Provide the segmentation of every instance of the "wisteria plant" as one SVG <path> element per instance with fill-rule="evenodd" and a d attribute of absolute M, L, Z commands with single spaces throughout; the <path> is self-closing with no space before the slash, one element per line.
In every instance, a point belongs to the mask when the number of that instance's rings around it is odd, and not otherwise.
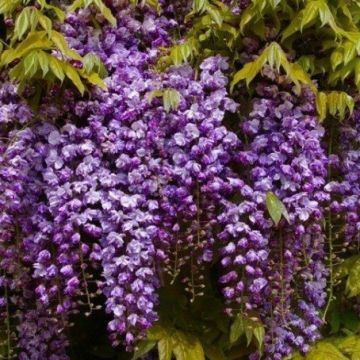
<path fill-rule="evenodd" d="M 29 0 L 0 0 L 0 358 L 26 360 L 140 359 L 147 360 L 353 360 L 360 359 L 360 57 L 360 2 L 356 0 L 77 0 L 73 1 Z"/>

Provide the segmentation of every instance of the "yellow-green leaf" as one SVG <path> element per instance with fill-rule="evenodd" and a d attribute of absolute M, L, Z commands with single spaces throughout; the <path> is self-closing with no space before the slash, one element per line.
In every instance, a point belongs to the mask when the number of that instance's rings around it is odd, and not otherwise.
<path fill-rule="evenodd" d="M 64 68 L 66 76 L 69 78 L 82 95 L 83 95 L 85 91 L 85 87 L 81 80 L 81 79 L 78 72 L 77 71 L 73 66 L 67 63 L 64 63 Z"/>
<path fill-rule="evenodd" d="M 343 56 L 344 60 L 344 64 L 346 65 L 352 60 L 353 60 L 356 55 L 356 49 L 355 45 L 351 42 L 350 41 L 346 41 L 343 46 L 344 55 Z"/>
<path fill-rule="evenodd" d="M 248 63 L 240 70 L 235 74 L 231 83 L 231 91 L 236 84 L 241 80 L 245 80 L 247 85 L 258 75 L 265 64 L 268 63 L 272 67 L 278 69 L 283 68 L 290 79 L 299 87 L 299 83 L 307 84 L 311 89 L 316 90 L 309 76 L 305 72 L 300 65 L 295 63 L 293 64 L 288 61 L 286 55 L 278 43 L 274 42 L 265 48 L 259 57 L 253 61 Z"/>
<path fill-rule="evenodd" d="M 319 116 L 319 120 L 322 121 L 325 119 L 327 112 L 327 95 L 323 92 L 318 92 L 317 94 L 316 101 L 316 105 Z"/>
<path fill-rule="evenodd" d="M 47 31 L 51 37 L 52 26 L 52 23 L 50 19 L 46 16 L 44 15 L 39 12 L 39 22 L 43 29 Z"/>
<path fill-rule="evenodd" d="M 82 7 L 84 7 L 84 1 L 82 0 L 76 0 L 68 7 L 68 11 L 71 12 L 73 12 Z"/>
<path fill-rule="evenodd" d="M 348 297 L 352 297 L 356 296 L 360 294 L 360 280 L 359 282 L 360 276 L 360 260 L 357 260 L 350 269 L 346 284 L 346 293 Z"/>
<path fill-rule="evenodd" d="M 33 50 L 39 49 L 43 50 L 52 49 L 52 42 L 46 38 L 46 33 L 42 31 L 33 32 L 29 33 L 25 40 L 24 40 L 14 49 L 9 49 L 3 52 L 1 59 L 1 64 L 6 65 L 10 63 L 15 59 L 24 57 L 27 53 Z"/>
<path fill-rule="evenodd" d="M 82 74 L 82 76 L 88 80 L 92 85 L 95 85 L 99 87 L 104 90 L 107 90 L 107 87 L 105 83 L 99 76 L 97 73 L 93 73 L 89 75 L 85 74 Z"/>
<path fill-rule="evenodd" d="M 56 31 L 52 31 L 51 35 L 51 39 L 59 50 L 66 56 L 72 59 L 80 61 L 82 60 L 82 57 L 75 51 L 69 48 L 69 47 L 63 35 L 60 33 Z"/>
<path fill-rule="evenodd" d="M 29 7 L 25 7 L 17 17 L 15 22 L 14 35 L 19 39 L 21 39 L 27 30 L 30 24 L 30 9 Z"/>
<path fill-rule="evenodd" d="M 19 0 L 13 0 L 11 1 L 7 0 L 4 0 L 0 1 L 0 14 L 8 14 L 13 13 L 16 8 L 21 4 L 21 1 Z"/>
<path fill-rule="evenodd" d="M 52 72 L 60 81 L 63 81 L 65 77 L 64 69 L 63 67 L 63 63 L 59 60 L 56 58 L 52 56 L 50 56 L 49 59 L 49 65 Z"/>
<path fill-rule="evenodd" d="M 269 191 L 266 195 L 266 205 L 270 215 L 276 226 L 278 225 L 280 221 L 282 216 L 289 222 L 289 216 L 287 210 L 285 206 L 282 202 L 273 192 Z"/>
<path fill-rule="evenodd" d="M 142 357 L 152 350 L 156 345 L 156 342 L 154 341 L 144 340 L 137 344 L 136 349 L 132 358 L 132 360 L 136 360 Z"/>
<path fill-rule="evenodd" d="M 305 26 L 306 26 L 315 19 L 318 14 L 319 10 L 318 2 L 316 1 L 312 1 L 310 2 L 309 2 L 305 9 L 303 11 L 301 15 L 302 15 L 302 17 L 300 25 L 300 30 L 302 31 Z"/>
<path fill-rule="evenodd" d="M 37 54 L 39 63 L 43 73 L 43 77 L 45 77 L 49 70 L 49 57 L 51 56 L 42 51 L 38 51 Z"/>
<path fill-rule="evenodd" d="M 110 9 L 104 4 L 102 0 L 93 0 L 94 3 L 97 7 L 106 20 L 109 21 L 110 24 L 115 27 L 117 23 L 117 21 L 115 17 L 113 15 Z"/>
<path fill-rule="evenodd" d="M 334 70 L 342 63 L 343 63 L 344 59 L 343 52 L 339 49 L 335 49 L 332 53 L 330 59 L 332 67 L 333 71 Z"/>
<path fill-rule="evenodd" d="M 173 352 L 175 356 L 176 360 L 205 360 L 204 352 L 201 344 L 198 339 L 194 338 L 189 339 L 186 335 L 179 331 L 173 334 Z"/>
<path fill-rule="evenodd" d="M 340 120 L 344 119 L 347 110 L 351 113 L 353 112 L 354 104 L 354 100 L 351 96 L 344 92 L 342 92 L 332 91 L 327 94 L 327 101 L 329 113 L 333 116 L 339 116 Z"/>
<path fill-rule="evenodd" d="M 146 95 L 146 97 L 149 103 L 151 103 L 155 96 L 156 97 L 163 97 L 164 92 L 162 91 L 164 90 L 155 90 L 148 92 Z"/>
<path fill-rule="evenodd" d="M 207 0 L 193 0 L 192 7 L 194 12 L 199 12 L 199 13 L 204 11 L 208 4 Z"/>
<path fill-rule="evenodd" d="M 36 73 L 38 69 L 38 62 L 37 53 L 36 51 L 32 51 L 27 55 L 26 56 L 23 61 L 24 65 L 24 73 L 25 77 L 29 77 L 29 78 L 33 77 Z"/>
<path fill-rule="evenodd" d="M 323 341 L 315 345 L 307 355 L 305 360 L 348 360 L 348 358 L 343 355 L 334 345 L 329 342 L 327 342 Z"/>
<path fill-rule="evenodd" d="M 297 61 L 297 63 L 301 66 L 304 71 L 304 72 L 312 74 L 315 72 L 315 56 L 313 55 L 303 55 L 305 56 L 301 56 Z"/>
<path fill-rule="evenodd" d="M 65 18 L 65 12 L 59 8 L 59 7 L 47 4 L 45 5 L 46 9 L 52 10 L 55 14 L 60 22 L 63 23 Z"/>
<path fill-rule="evenodd" d="M 180 100 L 180 94 L 177 90 L 173 89 L 165 89 L 163 92 L 163 98 L 164 108 L 166 112 L 169 112 L 171 110 L 176 110 L 179 104 Z"/>
<path fill-rule="evenodd" d="M 147 339 L 157 341 L 155 340 L 160 340 L 165 337 L 169 335 L 166 334 L 168 334 L 167 330 L 160 325 L 154 325 L 148 330 L 147 335 Z"/>
<path fill-rule="evenodd" d="M 243 316 L 239 314 L 235 319 L 232 324 L 230 328 L 230 342 L 233 344 L 244 334 L 246 325 L 245 322 L 245 320 Z"/>
<path fill-rule="evenodd" d="M 30 22 L 30 28 L 32 32 L 36 31 L 38 25 L 39 19 L 39 14 L 41 14 L 41 12 L 35 8 L 34 10 L 33 8 L 30 14 L 30 19 L 29 24 Z"/>
<path fill-rule="evenodd" d="M 146 0 L 146 4 L 152 8 L 159 14 L 161 11 L 161 6 L 159 2 L 157 1 L 159 0 Z"/>
<path fill-rule="evenodd" d="M 218 26 L 221 26 L 223 22 L 223 18 L 220 12 L 215 6 L 210 5 L 206 7 L 206 10 Z"/>
<path fill-rule="evenodd" d="M 158 342 L 158 346 L 159 360 L 171 360 L 173 348 L 172 343 L 172 339 L 169 337 L 164 337 Z"/>

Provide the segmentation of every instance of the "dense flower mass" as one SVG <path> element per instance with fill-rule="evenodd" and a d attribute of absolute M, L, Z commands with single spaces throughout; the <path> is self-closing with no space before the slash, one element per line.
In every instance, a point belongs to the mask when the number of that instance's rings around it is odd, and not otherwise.
<path fill-rule="evenodd" d="M 360 156 L 359 147 L 360 140 L 359 133 L 360 129 L 359 116 L 359 112 L 357 111 L 348 119 L 342 123 L 336 135 L 333 130 L 330 135 L 332 143 L 335 143 L 337 137 L 342 139 L 337 153 L 333 153 L 330 158 L 331 162 L 332 172 L 336 179 L 328 183 L 325 190 L 333 194 L 333 198 L 330 209 L 334 215 L 342 214 L 345 220 L 344 235 L 345 245 L 350 247 L 354 252 L 358 247 L 359 241 L 360 217 L 359 219 L 360 209 L 360 179 L 359 156 Z"/>
<path fill-rule="evenodd" d="M 321 211 L 321 205 L 329 198 L 323 190 L 326 181 L 326 167 L 327 159 L 321 145 L 324 130 L 318 123 L 315 115 L 314 100 L 311 94 L 306 93 L 301 97 L 296 97 L 287 92 L 280 92 L 276 86 L 260 87 L 261 100 L 255 100 L 254 110 L 250 114 L 250 118 L 243 123 L 243 130 L 249 139 L 249 149 L 239 154 L 246 164 L 251 166 L 250 172 L 255 194 L 259 197 L 269 191 L 274 192 L 285 204 L 288 214 L 288 224 L 281 222 L 276 229 L 272 228 L 268 242 L 269 247 L 267 260 L 263 262 L 263 270 L 267 280 L 259 278 L 259 283 L 265 287 L 264 294 L 269 301 L 265 303 L 263 299 L 259 299 L 262 316 L 266 316 L 269 332 L 266 342 L 268 352 L 274 360 L 288 354 L 295 345 L 305 352 L 308 348 L 308 344 L 319 338 L 319 327 L 321 323 L 319 311 L 325 302 L 326 270 L 324 262 L 324 235 L 320 223 L 324 215 Z"/>
<path fill-rule="evenodd" d="M 320 314 L 326 303 L 327 268 L 324 218 L 330 213 L 344 214 L 344 236 L 351 252 L 359 244 L 360 189 L 359 116 L 357 112 L 340 126 L 339 133 L 343 140 L 337 155 L 326 155 L 324 129 L 317 120 L 314 95 L 306 87 L 298 94 L 286 84 L 278 84 L 273 73 L 264 74 L 250 103 L 250 112 L 241 108 L 228 92 L 228 59 L 219 55 L 207 57 L 195 71 L 190 65 L 173 66 L 162 72 L 156 71 L 156 62 L 164 46 L 171 44 L 173 34 L 181 35 L 188 25 L 184 18 L 191 5 L 185 1 L 175 5 L 161 0 L 163 10 L 160 14 L 148 6 L 133 7 L 122 1 L 113 1 L 111 7 L 117 18 L 117 25 L 112 27 L 90 7 L 68 15 L 61 29 L 71 47 L 83 56 L 91 54 L 101 59 L 106 90 L 92 89 L 91 94 L 81 97 L 75 91 L 54 86 L 42 98 L 36 113 L 16 93 L 16 87 L 5 80 L 0 87 L 0 312 L 8 331 L 7 347 L 16 342 L 16 355 L 21 360 L 64 360 L 69 358 L 67 332 L 74 314 L 90 314 L 100 307 L 106 312 L 109 336 L 113 346 L 124 345 L 130 352 L 159 319 L 159 289 L 166 286 L 180 283 L 191 303 L 204 294 L 207 286 L 205 275 L 210 268 L 221 271 L 216 285 L 224 301 L 224 314 L 253 318 L 265 328 L 263 352 L 252 352 L 250 359 L 284 359 L 296 349 L 305 354 L 319 337 L 324 321 Z M 268 205 L 269 194 L 284 206 L 282 219 L 275 223 Z M 243 43 L 252 58 L 259 47 L 248 37 Z M 248 6 L 248 1 L 230 1 L 235 15 Z M 336 178 L 327 170 L 336 169 Z M 94 15 L 101 28 L 94 26 Z"/>

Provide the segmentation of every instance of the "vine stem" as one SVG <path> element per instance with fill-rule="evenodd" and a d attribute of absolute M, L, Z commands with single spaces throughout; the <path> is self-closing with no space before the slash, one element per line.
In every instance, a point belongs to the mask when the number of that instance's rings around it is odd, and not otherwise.
<path fill-rule="evenodd" d="M 330 206 L 328 210 L 327 223 L 327 233 L 329 252 L 329 281 L 328 296 L 328 300 L 322 318 L 324 322 L 329 309 L 334 297 L 334 290 L 333 292 L 334 284 L 333 258 L 334 248 L 333 242 L 332 219 L 332 214 Z M 331 155 L 332 153 L 333 134 L 334 128 L 332 124 L 330 131 L 330 138 L 329 143 L 328 154 Z M 328 168 L 328 179 L 331 180 L 331 166 L 329 163 Z"/>
<path fill-rule="evenodd" d="M 173 271 L 173 276 L 171 281 L 171 285 L 173 285 L 174 284 L 178 274 L 178 250 L 178 233 L 176 237 L 175 250 L 175 255 Z"/>
<path fill-rule="evenodd" d="M 91 301 L 90 296 L 87 280 L 85 271 L 84 266 L 85 266 L 84 261 L 83 254 L 81 248 L 81 244 L 80 247 L 80 251 L 81 271 L 84 283 L 85 292 L 88 308 L 89 306 L 89 310 L 88 315 L 90 315 L 91 314 L 93 309 L 93 305 Z"/>
<path fill-rule="evenodd" d="M 194 275 L 194 271 L 193 266 L 194 268 L 193 257 L 193 253 L 191 256 L 191 265 L 190 263 L 191 269 L 191 293 L 192 299 L 191 297 L 190 301 L 192 304 L 195 300 L 195 295 L 196 297 L 195 290 Z"/>

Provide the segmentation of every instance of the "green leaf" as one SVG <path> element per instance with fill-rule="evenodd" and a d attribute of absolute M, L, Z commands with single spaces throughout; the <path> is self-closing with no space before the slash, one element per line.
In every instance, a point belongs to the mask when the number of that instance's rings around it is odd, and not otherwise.
<path fill-rule="evenodd" d="M 163 338 L 168 336 L 167 331 L 166 329 L 159 325 L 154 325 L 148 330 L 147 335 L 147 339 L 150 340 L 157 341 L 162 339 Z"/>
<path fill-rule="evenodd" d="M 49 55 L 42 51 L 37 51 L 38 60 L 43 73 L 43 77 L 45 77 L 49 70 Z"/>
<path fill-rule="evenodd" d="M 194 43 L 190 41 L 175 46 L 171 49 L 170 53 L 170 57 L 174 65 L 178 66 L 185 62 L 187 62 L 194 52 L 195 52 Z"/>
<path fill-rule="evenodd" d="M 21 0 L 11 0 L 13 1 L 5 0 L 1 0 L 0 3 L 0 14 L 10 14 L 14 12 L 19 5 L 21 5 Z"/>
<path fill-rule="evenodd" d="M 76 0 L 68 7 L 68 11 L 71 12 L 73 12 L 80 8 L 84 7 L 84 5 L 85 5 L 83 0 Z"/>
<path fill-rule="evenodd" d="M 351 357 L 352 360 L 359 360 L 360 358 L 360 337 L 357 335 L 350 336 L 352 335 L 340 338 L 335 338 L 333 341 L 334 345 L 342 352 Z M 355 315 L 354 313 L 355 317 L 358 317 Z"/>
<path fill-rule="evenodd" d="M 263 345 L 265 335 L 265 331 L 264 326 L 260 323 L 256 324 L 258 325 L 254 325 L 253 332 L 254 336 L 257 341 L 257 345 L 259 349 L 261 349 Z"/>
<path fill-rule="evenodd" d="M 26 56 L 23 61 L 24 65 L 24 75 L 29 78 L 33 77 L 36 73 L 37 72 L 39 63 L 38 62 L 37 52 L 33 51 L 26 55 Z"/>
<path fill-rule="evenodd" d="M 32 9 L 32 11 L 30 13 L 30 21 L 29 19 L 30 27 L 31 31 L 33 32 L 37 30 L 37 28 L 39 20 L 39 14 L 41 14 L 41 12 L 36 9 Z"/>
<path fill-rule="evenodd" d="M 330 60 L 332 67 L 333 70 L 335 70 L 338 66 L 339 65 L 344 62 L 344 58 L 343 53 L 341 50 L 337 49 L 333 51 L 331 55 Z"/>
<path fill-rule="evenodd" d="M 43 10 L 46 6 L 46 0 L 36 0 L 37 2 L 40 6 L 41 10 Z"/>
<path fill-rule="evenodd" d="M 207 6 L 206 10 L 218 26 L 221 26 L 223 22 L 223 18 L 221 12 L 214 6 L 208 5 L 210 6 Z"/>
<path fill-rule="evenodd" d="M 65 12 L 59 8 L 59 7 L 47 4 L 45 5 L 46 9 L 52 10 L 55 14 L 60 22 L 63 23 L 65 19 Z"/>
<path fill-rule="evenodd" d="M 82 61 L 82 57 L 75 51 L 69 48 L 69 47 L 63 35 L 60 33 L 56 31 L 52 31 L 51 35 L 51 39 L 59 50 L 66 56 L 70 58 L 75 60 Z"/>
<path fill-rule="evenodd" d="M 245 330 L 245 321 L 243 316 L 239 314 L 235 319 L 231 326 L 230 331 L 230 342 L 233 344 L 244 334 Z"/>
<path fill-rule="evenodd" d="M 173 336 L 173 352 L 175 356 L 176 360 L 205 360 L 204 352 L 201 344 L 198 339 L 194 338 L 190 340 L 186 335 L 179 331 L 176 331 Z"/>
<path fill-rule="evenodd" d="M 104 81 L 101 79 L 97 73 L 93 73 L 89 75 L 85 74 L 82 73 L 81 76 L 87 79 L 91 84 L 99 87 L 104 90 L 107 90 L 107 87 Z"/>
<path fill-rule="evenodd" d="M 238 82 L 245 79 L 247 86 L 259 74 L 265 64 L 268 63 L 273 68 L 278 70 L 282 67 L 285 71 L 286 75 L 293 81 L 298 88 L 300 83 L 307 84 L 314 92 L 316 89 L 311 80 L 299 64 L 293 64 L 288 61 L 286 55 L 278 43 L 274 42 L 265 48 L 259 57 L 253 61 L 248 63 L 240 70 L 235 74 L 231 83 L 231 91 Z"/>
<path fill-rule="evenodd" d="M 348 297 L 352 297 L 356 296 L 360 294 L 360 280 L 359 282 L 360 276 L 360 259 L 358 259 L 353 265 L 350 270 L 349 273 L 346 284 L 346 293 Z"/>
<path fill-rule="evenodd" d="M 208 4 L 207 0 L 193 0 L 192 7 L 194 12 L 196 13 L 200 13 L 204 11 Z"/>
<path fill-rule="evenodd" d="M 317 344 L 316 344 L 306 356 L 306 360 L 347 360 L 349 359 L 342 354 L 339 350 L 337 350 L 339 349 L 329 342 L 322 341 Z"/>
<path fill-rule="evenodd" d="M 166 112 L 169 112 L 171 110 L 176 110 L 180 102 L 180 94 L 177 90 L 173 89 L 165 89 L 163 92 L 163 98 L 164 108 Z"/>
<path fill-rule="evenodd" d="M 287 72 L 288 76 L 295 84 L 298 88 L 299 91 L 300 89 L 300 83 L 305 84 L 314 92 L 315 92 L 316 94 L 317 90 L 313 83 L 311 79 L 308 75 L 299 64 L 295 63 L 292 64 L 290 63 L 287 68 L 284 69 L 288 69 Z"/>
<path fill-rule="evenodd" d="M 159 360 L 171 360 L 172 354 L 173 349 L 172 340 L 171 338 L 165 337 L 166 338 L 162 338 L 158 343 L 158 346 Z"/>
<path fill-rule="evenodd" d="M 36 32 L 30 32 L 26 38 L 26 39 L 21 42 L 15 49 L 9 49 L 3 52 L 1 58 L 1 64 L 6 65 L 10 63 L 15 59 L 24 57 L 27 53 L 33 50 L 39 49 L 43 50 L 52 49 L 52 42 L 46 38 L 46 33 L 42 31 L 38 31 Z"/>
<path fill-rule="evenodd" d="M 106 69 L 104 65 L 100 59 L 96 54 L 92 53 L 87 53 L 83 58 L 84 71 L 88 74 L 90 74 L 94 72 L 98 74 L 101 78 L 105 78 L 108 74 Z"/>
<path fill-rule="evenodd" d="M 21 84 L 19 86 L 21 85 L 23 91 L 23 89 L 26 83 L 24 77 L 24 63 L 25 62 L 21 61 L 14 67 L 10 70 L 9 74 L 11 79 L 14 79 L 20 81 Z M 21 94 L 21 91 L 20 92 Z"/>
<path fill-rule="evenodd" d="M 319 16 L 321 26 L 329 25 L 334 32 L 336 36 L 342 35 L 346 32 L 338 27 L 331 11 L 326 0 L 311 0 L 313 1 L 308 1 L 304 9 L 299 12 L 293 19 L 286 29 L 282 32 L 282 41 L 288 38 L 298 31 L 302 31 L 303 29 L 312 25 Z"/>
<path fill-rule="evenodd" d="M 77 71 L 73 66 L 67 63 L 64 63 L 64 68 L 66 76 L 69 78 L 82 95 L 84 94 L 85 90 L 84 84 L 82 82 L 78 72 Z"/>
<path fill-rule="evenodd" d="M 302 17 L 300 25 L 300 30 L 302 31 L 304 27 L 305 27 L 315 19 L 319 12 L 319 6 L 316 0 L 315 1 L 309 2 L 305 9 L 303 11 L 301 15 Z"/>
<path fill-rule="evenodd" d="M 106 20 L 114 27 L 116 26 L 117 22 L 116 18 L 113 15 L 110 9 L 104 4 L 102 0 L 93 0 L 93 2 L 97 7 Z"/>
<path fill-rule="evenodd" d="M 310 56 L 305 55 L 303 56 L 301 56 L 297 61 L 297 62 L 306 73 L 311 73 L 312 75 L 315 71 L 315 60 L 316 60 L 314 55 L 308 55 Z"/>
<path fill-rule="evenodd" d="M 150 105 L 151 103 L 155 96 L 156 97 L 163 97 L 164 91 L 162 90 L 154 90 L 149 92 L 145 95 L 148 101 Z"/>
<path fill-rule="evenodd" d="M 137 343 L 136 350 L 132 358 L 132 360 L 136 360 L 140 358 L 149 352 L 155 347 L 156 343 L 156 341 L 142 340 L 138 345 Z"/>
<path fill-rule="evenodd" d="M 357 261 L 360 261 L 360 255 L 354 255 L 344 260 L 338 265 L 334 268 L 334 275 L 336 279 L 341 279 L 348 276 L 352 268 Z"/>
<path fill-rule="evenodd" d="M 146 0 L 146 4 L 152 8 L 159 14 L 161 13 L 161 6 L 159 2 L 157 1 L 159 0 Z"/>
<path fill-rule="evenodd" d="M 230 343 L 235 344 L 239 340 L 242 335 L 245 335 L 247 342 L 248 347 L 254 338 L 256 339 L 256 344 L 258 349 L 262 349 L 265 334 L 265 330 L 263 325 L 258 319 L 254 318 L 249 318 L 245 317 L 241 314 L 238 314 L 231 326 L 230 331 Z"/>
<path fill-rule="evenodd" d="M 61 61 L 54 57 L 50 56 L 49 59 L 49 65 L 52 72 L 60 81 L 63 81 L 65 77 L 64 69 L 63 64 Z"/>
<path fill-rule="evenodd" d="M 280 221 L 282 216 L 289 222 L 289 216 L 286 208 L 280 199 L 272 192 L 267 192 L 266 197 L 266 205 L 270 215 L 276 226 L 278 225 Z"/>
<path fill-rule="evenodd" d="M 327 112 L 327 95 L 323 92 L 318 92 L 317 94 L 316 101 L 316 105 L 319 116 L 319 120 L 322 121 L 325 119 Z"/>
<path fill-rule="evenodd" d="M 51 37 L 52 26 L 52 23 L 50 19 L 46 16 L 42 14 L 39 11 L 39 22 L 43 29 L 48 32 L 48 33 Z"/>
<path fill-rule="evenodd" d="M 30 8 L 26 7 L 25 7 L 17 17 L 15 23 L 14 34 L 16 38 L 21 39 L 27 30 L 30 24 Z"/>
<path fill-rule="evenodd" d="M 344 118 L 347 110 L 350 114 L 353 112 L 354 106 L 354 100 L 351 96 L 344 92 L 332 91 L 327 94 L 327 100 L 329 112 L 332 116 L 338 116 L 342 121 Z"/>
<path fill-rule="evenodd" d="M 242 12 L 241 16 L 240 25 L 240 29 L 241 33 L 245 33 L 244 32 L 245 27 L 249 24 L 254 17 L 255 15 L 254 7 L 253 6 L 249 6 Z"/>
<path fill-rule="evenodd" d="M 344 55 L 343 56 L 344 60 L 344 64 L 346 65 L 352 60 L 353 60 L 356 55 L 356 48 L 352 42 L 348 41 L 346 41 L 343 46 Z"/>

